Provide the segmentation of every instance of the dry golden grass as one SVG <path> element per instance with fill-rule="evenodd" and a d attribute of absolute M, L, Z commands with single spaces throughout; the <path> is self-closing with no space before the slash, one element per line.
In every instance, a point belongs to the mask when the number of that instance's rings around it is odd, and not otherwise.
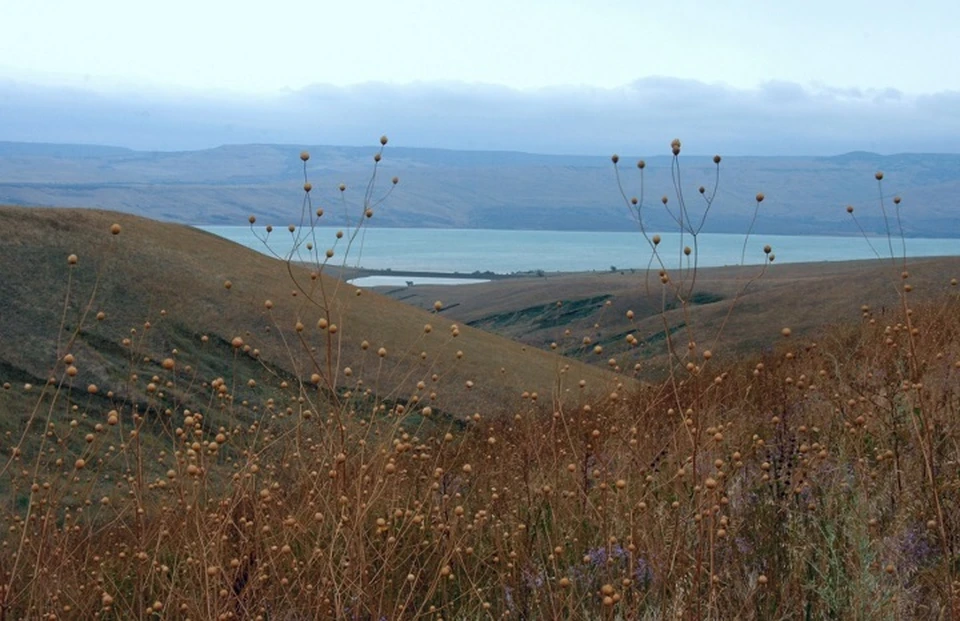
<path fill-rule="evenodd" d="M 142 332 L 145 321 L 152 324 L 143 352 L 155 366 L 177 346 L 183 363 L 197 365 L 205 349 L 226 348 L 235 335 L 259 351 L 260 359 L 287 380 L 291 374 L 306 379 L 314 372 L 308 347 L 321 347 L 325 338 L 316 325 L 322 311 L 305 301 L 306 292 L 297 291 L 285 264 L 204 232 L 183 226 L 95 210 L 1 207 L 0 228 L 11 232 L 0 245 L 0 261 L 6 267 L 1 282 L 5 298 L 0 327 L 6 346 L 0 360 L 22 382 L 42 384 L 55 357 L 56 338 L 62 314 L 67 281 L 66 256 L 75 253 L 81 261 L 71 273 L 75 279 L 66 321 L 76 328 L 88 298 L 97 286 L 91 315 L 72 349 L 74 354 L 90 350 L 81 378 L 106 387 L 116 380 L 109 366 L 89 364 L 106 355 L 114 364 L 129 358 L 129 352 L 110 357 L 134 328 Z M 461 325 L 456 339 L 451 337 L 452 320 L 433 312 L 426 314 L 367 290 L 358 296 L 356 288 L 326 277 L 311 281 L 308 269 L 294 268 L 292 273 L 318 290 L 321 284 L 330 295 L 331 322 L 338 326 L 335 372 L 345 386 L 362 379 L 381 396 L 404 400 L 415 391 L 417 382 L 438 374 L 445 398 L 435 406 L 461 415 L 500 405 L 529 391 L 550 397 L 557 387 L 558 369 L 569 364 L 569 386 L 583 378 L 598 389 L 610 382 L 612 375 Z M 104 235 L 115 221 L 124 228 L 121 236 Z M 306 327 L 302 334 L 307 350 L 298 344 L 297 321 Z M 99 309 L 108 315 L 104 321 L 91 321 Z M 383 346 L 389 354 L 383 360 L 375 354 Z M 343 378 L 344 367 L 353 370 L 351 379 Z M 211 370 L 222 375 L 230 363 Z M 429 322 L 434 331 L 426 335 L 422 329 Z M 473 388 L 465 390 L 466 381 L 473 380 Z M 273 235 L 289 235 L 285 229 Z M 496 378 L 496 386 L 484 379 Z"/>
<path fill-rule="evenodd" d="M 395 289 L 390 295 L 420 308 L 428 308 L 433 299 L 442 295 L 447 305 L 446 316 L 508 337 L 531 346 L 547 349 L 556 341 L 564 352 L 585 362 L 606 366 L 609 355 L 597 356 L 579 344 L 583 335 L 590 335 L 627 367 L 638 361 L 643 365 L 640 378 L 653 378 L 664 369 L 666 358 L 662 337 L 664 317 L 671 327 L 684 323 L 683 310 L 678 306 L 664 313 L 659 285 L 647 294 L 643 285 L 645 274 L 618 273 L 554 274 L 547 278 L 521 277 L 457 287 L 421 285 L 408 289 Z M 755 355 L 788 324 L 798 336 L 815 336 L 827 326 L 855 321 L 861 316 L 860 304 L 869 304 L 877 313 L 890 312 L 899 304 L 896 284 L 900 269 L 892 269 L 888 259 L 849 262 L 769 265 L 763 277 L 741 292 L 745 280 L 761 270 L 760 266 L 746 267 L 703 268 L 698 274 L 697 301 L 691 305 L 690 317 L 697 333 L 714 336 L 723 328 L 715 354 L 732 358 Z M 910 260 L 911 281 L 917 284 L 917 300 L 935 299 L 952 290 L 950 279 L 960 276 L 960 257 L 941 257 Z M 632 349 L 622 337 L 630 332 L 646 344 Z M 628 319 L 628 311 L 634 311 L 634 320 Z"/>
<path fill-rule="evenodd" d="M 683 277 L 661 276 L 661 326 L 679 312 L 686 326 L 671 333 L 660 382 L 637 383 L 461 326 L 454 328 L 440 311 L 424 312 L 257 255 L 195 231 L 101 212 L 2 210 L 0 224 L 25 234 L 0 247 L 19 270 L 1 281 L 12 309 L 0 319 L 16 340 L 4 350 L 4 373 L 21 375 L 1 392 L 5 432 L 0 445 L 0 618 L 91 619 L 666 619 L 954 619 L 960 612 L 960 295 L 932 269 L 926 282 L 906 263 L 887 282 L 895 303 L 878 309 L 876 298 L 859 299 L 851 279 L 815 281 L 836 305 L 813 307 L 809 319 L 773 305 L 801 301 L 801 294 L 739 299 L 766 348 L 741 361 L 713 346 Z M 821 315 L 849 304 L 856 319 L 812 332 L 805 325 L 836 324 L 837 315 Z M 580 350 L 595 352 L 592 335 L 570 331 Z M 749 334 L 749 323 L 727 325 L 729 334 Z M 639 307 L 631 322 L 654 321 Z"/>

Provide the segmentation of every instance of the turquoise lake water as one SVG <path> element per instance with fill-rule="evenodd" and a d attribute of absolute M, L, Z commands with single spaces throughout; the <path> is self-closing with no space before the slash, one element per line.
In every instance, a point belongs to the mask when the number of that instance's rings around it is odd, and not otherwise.
<path fill-rule="evenodd" d="M 308 237 L 299 232 L 292 234 L 285 228 L 276 227 L 263 244 L 264 229 L 239 226 L 199 226 L 204 230 L 262 252 L 287 259 L 297 247 L 294 259 L 308 260 L 319 251 L 321 256 L 330 247 L 335 253 L 331 263 L 347 265 L 375 269 L 469 274 L 488 271 L 500 274 L 531 271 L 609 271 L 612 265 L 619 269 L 646 268 L 652 257 L 650 246 L 639 232 L 594 232 L 383 228 L 363 229 L 354 239 L 347 253 L 349 233 L 338 241 L 335 228 L 319 227 Z M 873 248 L 883 257 L 890 257 L 888 238 L 810 236 L 752 235 L 747 243 L 744 264 L 761 264 L 764 260 L 763 245 L 770 244 L 778 263 L 854 260 L 876 258 Z M 744 235 L 703 233 L 698 238 L 699 266 L 740 265 L 744 242 Z M 892 243 L 895 254 L 901 256 L 905 242 L 907 257 L 960 255 L 960 239 L 915 238 L 902 241 L 895 238 Z M 659 250 L 665 264 L 672 268 L 679 263 L 683 245 L 692 245 L 690 237 L 662 233 Z M 311 252 L 305 247 L 309 241 L 315 246 Z"/>

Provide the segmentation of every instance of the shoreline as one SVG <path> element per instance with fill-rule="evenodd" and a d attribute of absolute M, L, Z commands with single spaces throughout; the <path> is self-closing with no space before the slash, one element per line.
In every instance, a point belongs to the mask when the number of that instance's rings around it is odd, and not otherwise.
<path fill-rule="evenodd" d="M 423 271 L 343 267 L 328 265 L 324 270 L 330 275 L 345 281 L 367 277 L 424 278 L 475 279 L 477 284 L 487 281 L 535 280 L 547 282 L 551 279 L 578 277 L 642 276 L 648 272 L 657 273 L 659 268 L 627 268 L 615 270 L 549 271 L 540 270 L 505 274 L 490 272 L 473 272 L 469 273 L 457 272 Z M 766 269 L 780 272 L 798 271 L 807 272 L 812 269 L 829 267 L 847 269 L 859 266 L 868 267 L 891 261 L 889 258 L 873 258 L 830 261 L 826 260 L 817 261 L 772 263 L 766 265 Z M 763 268 L 764 264 L 736 265 L 700 267 L 698 271 L 701 275 L 720 274 L 734 270 L 756 268 Z M 939 256 L 907 257 L 908 266 L 922 263 L 957 259 L 952 254 Z M 416 286 L 461 286 L 459 285 L 438 285 L 434 283 L 424 283 Z M 387 287 L 391 285 L 382 285 L 374 288 Z M 897 258 L 898 265 L 903 258 Z"/>

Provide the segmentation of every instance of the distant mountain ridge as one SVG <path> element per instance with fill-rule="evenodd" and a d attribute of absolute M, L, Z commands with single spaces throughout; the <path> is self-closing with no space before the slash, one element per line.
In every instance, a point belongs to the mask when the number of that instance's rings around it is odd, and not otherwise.
<path fill-rule="evenodd" d="M 302 192 L 301 149 L 311 151 L 308 172 L 317 204 L 327 205 L 330 225 L 344 222 L 338 184 L 348 183 L 347 203 L 357 210 L 372 169 L 375 147 L 255 144 L 223 146 L 200 151 L 156 152 L 109 146 L 0 142 L 0 204 L 105 208 L 176 222 L 245 225 L 248 215 L 279 226 L 299 221 Z M 586 230 L 634 230 L 636 223 L 620 195 L 608 156 L 548 155 L 506 151 L 469 151 L 387 146 L 381 166 L 380 189 L 386 191 L 394 174 L 402 180 L 387 202 L 377 208 L 372 225 L 398 227 Z M 858 230 L 844 208 L 853 205 L 861 225 L 871 234 L 883 232 L 875 171 L 885 172 L 883 190 L 887 197 L 902 195 L 903 227 L 908 236 L 960 237 L 960 154 L 880 154 L 858 151 L 835 156 L 725 157 L 721 165 L 720 189 L 705 231 L 743 233 L 749 224 L 757 191 L 765 193 L 755 230 L 772 234 L 858 234 Z M 645 220 L 652 229 L 671 230 L 671 221 L 658 200 L 665 194 L 676 205 L 668 156 L 658 155 L 645 158 Z M 681 186 L 692 214 L 700 214 L 704 203 L 696 191 L 701 184 L 711 189 L 716 171 L 709 156 L 681 155 Z M 621 156 L 620 172 L 628 196 L 640 194 L 636 157 Z"/>

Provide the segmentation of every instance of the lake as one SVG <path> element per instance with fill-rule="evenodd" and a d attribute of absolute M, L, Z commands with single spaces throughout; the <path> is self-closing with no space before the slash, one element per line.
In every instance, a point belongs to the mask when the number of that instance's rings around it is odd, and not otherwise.
<path fill-rule="evenodd" d="M 646 268 L 652 256 L 649 245 L 638 232 L 597 232 L 385 228 L 365 228 L 356 235 L 346 256 L 346 265 L 370 269 L 468 275 L 487 271 L 500 274 L 541 270 L 553 272 Z M 884 238 L 812 236 L 752 235 L 747 244 L 744 263 L 761 264 L 764 260 L 763 245 L 770 244 L 778 263 L 857 260 L 877 258 L 871 246 L 884 257 L 889 257 L 888 238 Z M 299 231 L 292 235 L 286 228 L 278 227 L 267 237 L 263 227 L 223 226 L 198 226 L 203 230 L 271 255 L 287 258 L 298 242 Z M 704 267 L 740 264 L 744 243 L 744 235 L 703 233 L 698 237 L 699 265 Z M 313 242 L 313 255 L 334 249 L 333 263 L 343 265 L 349 234 L 338 240 L 336 228 L 318 227 L 309 238 L 300 238 L 296 259 L 309 261 L 311 254 L 304 244 Z M 960 255 L 960 239 L 911 238 L 905 241 L 908 257 Z M 660 253 L 669 268 L 679 263 L 683 246 L 691 241 L 688 235 L 681 244 L 680 234 L 661 234 Z M 901 239 L 893 239 L 893 250 L 899 257 L 903 250 Z M 258 236 L 268 238 L 266 246 Z"/>

